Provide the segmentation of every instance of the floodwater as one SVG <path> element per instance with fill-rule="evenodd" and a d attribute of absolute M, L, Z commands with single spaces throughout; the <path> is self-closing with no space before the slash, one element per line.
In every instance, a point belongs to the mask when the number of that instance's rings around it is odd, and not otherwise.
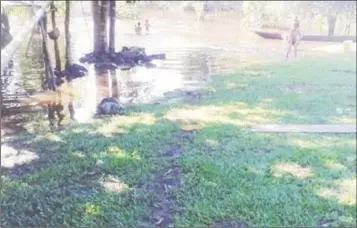
<path fill-rule="evenodd" d="M 284 61 L 285 47 L 281 41 L 265 40 L 252 33 L 239 29 L 238 23 L 222 23 L 218 21 L 205 21 L 197 23 L 193 20 L 157 20 L 150 21 L 151 27 L 149 32 L 145 32 L 144 25 L 142 36 L 134 35 L 134 25 L 137 21 L 117 20 L 116 25 L 116 49 L 120 50 L 122 46 L 138 46 L 145 47 L 147 54 L 153 54 L 166 53 L 167 60 L 152 61 L 158 66 L 152 69 L 136 68 L 129 71 L 120 71 L 95 73 L 92 65 L 87 65 L 89 72 L 88 76 L 74 81 L 74 87 L 77 95 L 74 104 L 76 114 L 75 118 L 79 122 L 90 122 L 101 98 L 117 95 L 122 103 L 127 104 L 154 103 L 159 99 L 164 98 L 166 93 L 178 89 L 187 89 L 200 87 L 203 83 L 208 83 L 215 74 L 223 74 L 232 73 L 242 67 L 254 63 L 277 61 Z M 30 122 L 29 114 L 46 116 L 45 107 L 25 105 L 22 101 L 31 93 L 41 91 L 44 76 L 43 65 L 43 58 L 40 37 L 35 35 L 26 56 L 25 48 L 15 54 L 13 61 L 13 68 L 7 72 L 3 72 L 1 77 L 2 105 L 2 134 L 26 130 L 23 123 Z M 71 26 L 74 59 L 78 60 L 81 56 L 92 51 L 93 44 L 92 23 L 90 18 L 77 17 L 72 19 Z M 303 57 L 315 44 L 302 43 L 299 54 Z M 48 48 L 53 48 L 53 43 L 49 40 Z M 113 87 L 112 81 L 117 82 Z"/>

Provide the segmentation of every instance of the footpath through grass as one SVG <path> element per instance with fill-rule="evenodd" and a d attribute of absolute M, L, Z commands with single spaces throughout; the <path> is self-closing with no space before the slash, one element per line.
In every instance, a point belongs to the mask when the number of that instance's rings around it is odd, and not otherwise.
<path fill-rule="evenodd" d="M 249 126 L 261 123 L 317 124 L 322 123 L 356 123 L 356 57 L 352 56 L 309 57 L 297 62 L 287 62 L 274 65 L 249 67 L 231 75 L 213 76 L 213 82 L 200 92 L 186 93 L 181 102 L 132 108 L 125 116 L 93 121 L 93 124 L 78 124 L 54 133 L 45 132 L 2 138 L 1 162 L 2 166 L 1 205 L 0 226 L 147 226 L 236 226 L 356 226 L 356 135 L 318 134 L 266 134 L 249 132 Z"/>

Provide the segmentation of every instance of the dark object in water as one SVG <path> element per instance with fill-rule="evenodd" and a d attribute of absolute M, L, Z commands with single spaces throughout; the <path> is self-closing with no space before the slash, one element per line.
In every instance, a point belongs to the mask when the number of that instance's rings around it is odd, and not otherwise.
<path fill-rule="evenodd" d="M 165 60 L 166 59 L 166 55 L 164 54 L 155 54 L 147 56 L 152 60 L 156 59 L 157 60 Z"/>
<path fill-rule="evenodd" d="M 54 73 L 57 77 L 61 78 L 66 77 L 66 79 L 70 81 L 71 80 L 78 78 L 83 77 L 88 73 L 88 71 L 84 66 L 77 64 L 71 64 L 73 65 L 69 65 L 68 67 L 61 71 L 55 70 Z"/>
<path fill-rule="evenodd" d="M 106 70 L 104 69 L 111 70 L 115 70 L 117 67 L 115 63 L 108 61 L 106 62 L 99 62 L 95 63 L 95 68 L 97 69 L 101 69 Z"/>
<path fill-rule="evenodd" d="M 48 32 L 48 35 L 51 40 L 57 40 L 59 38 L 60 34 L 60 32 L 58 28 L 57 27 L 55 28 L 50 32 Z"/>
<path fill-rule="evenodd" d="M 150 62 L 148 63 L 146 63 L 145 66 L 147 68 L 155 68 L 156 66 L 156 65 Z"/>
<path fill-rule="evenodd" d="M 60 77 L 56 77 L 55 82 L 56 87 L 60 86 L 65 83 L 65 80 L 64 79 Z"/>
<path fill-rule="evenodd" d="M 316 35 L 305 35 L 300 39 L 303 41 L 308 41 L 327 42 L 342 42 L 347 40 L 351 40 L 354 42 L 356 42 L 356 36 L 334 36 Z M 283 39 L 282 36 L 283 33 L 275 32 L 270 32 L 254 31 L 257 35 L 266 39 L 276 39 L 281 40 Z"/>
<path fill-rule="evenodd" d="M 97 112 L 96 115 L 116 115 L 123 114 L 124 108 L 122 104 L 116 98 L 110 97 L 108 98 L 104 98 L 100 103 L 97 108 Z"/>
<path fill-rule="evenodd" d="M 57 76 L 53 78 L 49 78 L 47 82 L 47 85 L 50 90 L 55 91 L 56 89 L 56 87 L 58 87 L 65 83 L 65 80 L 62 78 Z"/>
<path fill-rule="evenodd" d="M 147 55 L 145 52 L 145 48 L 139 47 L 129 47 L 123 46 L 121 51 L 108 53 L 100 54 L 89 53 L 82 57 L 78 60 L 82 63 L 95 63 L 95 67 L 98 69 L 105 70 L 105 69 L 110 70 L 118 69 L 123 70 L 128 70 L 136 66 L 144 66 L 153 67 L 156 65 L 150 64 L 153 59 L 162 60 L 166 59 L 166 54 L 161 54 Z"/>

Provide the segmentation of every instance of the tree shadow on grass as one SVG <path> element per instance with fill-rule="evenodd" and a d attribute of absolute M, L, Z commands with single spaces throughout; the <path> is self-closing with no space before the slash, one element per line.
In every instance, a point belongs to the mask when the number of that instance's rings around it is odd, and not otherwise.
<path fill-rule="evenodd" d="M 355 187 L 355 170 L 356 166 L 354 152 L 356 147 L 352 145 L 346 148 L 343 142 L 346 136 L 320 136 L 305 134 L 284 135 L 252 133 L 240 130 L 233 126 L 221 124 L 211 124 L 198 132 L 195 138 L 195 142 L 186 149 L 182 158 L 182 162 L 185 184 L 179 198 L 185 210 L 175 221 L 177 226 L 222 226 L 233 227 L 237 224 L 249 226 L 302 226 L 335 225 L 352 226 L 356 223 Z M 314 143 L 321 145 L 321 149 L 309 149 L 295 144 L 294 140 L 299 139 L 309 141 L 310 137 Z M 338 146 L 330 145 L 324 146 L 322 140 L 327 142 L 332 139 L 341 141 Z M 345 164 L 343 169 L 333 169 L 326 165 L 333 164 Z M 354 140 L 355 134 L 347 136 L 350 141 Z M 347 185 L 351 188 L 347 193 Z"/>
<path fill-rule="evenodd" d="M 323 146 L 321 150 L 313 147 L 313 143 L 307 145 L 299 145 L 299 140 L 308 141 L 309 135 L 288 136 L 284 135 L 251 133 L 233 125 L 218 123 L 210 123 L 198 130 L 193 139 L 183 144 L 184 155 L 176 160 L 182 169 L 184 184 L 176 193 L 178 208 L 176 225 L 200 226 L 204 225 L 229 226 L 233 224 L 264 225 L 312 225 L 328 223 L 342 225 L 349 225 L 354 222 L 355 204 L 343 204 L 343 199 L 337 198 L 343 194 L 338 188 L 339 180 L 353 178 L 353 161 L 345 159 L 350 156 L 353 145 L 346 149 L 344 144 Z M 154 181 L 154 174 L 156 170 L 166 165 L 167 161 L 161 158 L 176 140 L 174 136 L 180 129 L 180 124 L 173 124 L 165 120 L 159 120 L 152 124 L 136 123 L 123 128 L 123 133 L 117 134 L 117 128 L 111 129 L 112 135 L 105 134 L 100 130 L 102 126 L 90 125 L 80 125 L 71 127 L 60 132 L 37 135 L 26 135 L 6 142 L 6 146 L 16 150 L 34 152 L 38 160 L 12 167 L 2 167 L 2 225 L 27 226 L 76 226 L 80 225 L 93 226 L 134 226 L 151 216 L 150 207 L 157 199 L 154 192 L 145 192 L 138 187 Z M 331 169 L 325 166 L 327 161 L 346 165 L 346 170 Z M 325 143 L 332 139 L 337 143 L 340 136 L 326 136 Z M 321 190 L 330 189 L 333 193 L 324 195 Z M 317 135 L 312 142 L 318 144 L 320 139 Z"/>
<path fill-rule="evenodd" d="M 137 218 L 149 216 L 147 206 L 153 198 L 149 192 L 134 193 L 132 188 L 150 181 L 153 177 L 154 169 L 162 163 L 159 155 L 165 152 L 170 143 L 172 135 L 177 129 L 174 125 L 168 126 L 161 122 L 154 125 L 147 125 L 138 123 L 126 128 L 127 133 L 104 135 L 98 131 L 99 127 L 91 125 L 81 125 L 69 128 L 59 132 L 40 135 L 26 135 L 15 139 L 11 139 L 2 146 L 3 161 L 1 170 L 3 183 L 2 190 L 2 225 L 21 226 L 52 226 L 56 225 L 73 226 L 85 225 L 92 226 L 104 225 L 119 226 L 132 226 L 138 223 Z M 21 155 L 25 164 L 15 164 L 21 162 Z M 10 159 L 16 159 L 15 163 L 9 163 Z"/>
<path fill-rule="evenodd" d="M 298 112 L 280 113 L 260 119 L 250 118 L 264 116 L 265 111 L 273 113 L 275 105 L 268 109 L 253 109 L 267 98 L 256 93 L 258 89 L 264 89 L 264 83 L 257 87 L 252 87 L 253 81 L 243 81 L 249 88 L 241 87 L 243 95 L 239 95 L 238 89 L 226 84 L 242 80 L 230 78 L 212 92 L 208 89 L 197 93 L 185 93 L 183 99 L 176 103 L 152 105 L 139 105 L 128 110 L 127 116 L 99 121 L 93 124 L 79 124 L 54 133 L 28 134 L 2 140 L 2 163 L 1 224 L 5 226 L 136 226 L 151 216 L 151 205 L 158 200 L 153 191 L 145 191 L 140 187 L 156 180 L 155 172 L 169 163 L 162 156 L 179 140 L 186 141 L 182 147 L 184 151 L 183 155 L 174 161 L 181 167 L 184 181 L 182 188 L 176 191 L 178 210 L 175 224 L 184 226 L 223 225 L 244 224 L 261 226 L 272 225 L 280 226 L 309 225 L 313 226 L 331 220 L 343 225 L 352 225 L 355 221 L 354 205 L 344 205 L 336 198 L 340 193 L 333 192 L 338 184 L 337 179 L 350 178 L 351 171 L 356 164 L 349 164 L 347 171 L 348 175 L 344 176 L 344 171 L 332 171 L 324 167 L 327 160 L 336 164 L 346 164 L 344 156 L 351 155 L 351 150 L 339 154 L 329 149 L 320 149 L 320 145 L 310 148 L 305 145 L 296 145 L 296 141 L 309 141 L 309 136 L 292 139 L 287 135 L 250 133 L 246 131 L 246 124 L 260 123 L 266 121 L 277 121 L 283 117 L 310 118 Z M 175 135 L 188 125 L 193 125 L 196 133 L 191 141 L 184 138 L 178 139 Z M 330 193 L 324 195 L 318 190 L 331 189 Z M 279 93 L 270 88 L 271 95 Z M 20 165 L 21 159 L 27 163 Z M 341 151 L 342 146 L 334 149 Z M 310 177 L 311 169 L 315 174 Z M 197 102 L 188 102 L 195 98 Z M 321 140 L 316 135 L 316 141 Z"/>

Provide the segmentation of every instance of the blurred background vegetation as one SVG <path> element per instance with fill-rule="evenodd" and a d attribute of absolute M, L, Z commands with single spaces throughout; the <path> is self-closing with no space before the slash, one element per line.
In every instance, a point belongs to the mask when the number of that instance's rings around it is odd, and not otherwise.
<path fill-rule="evenodd" d="M 198 20 L 212 20 L 229 19 L 239 21 L 241 26 L 250 29 L 262 28 L 281 29 L 287 29 L 291 25 L 291 21 L 295 16 L 299 17 L 301 27 L 304 33 L 327 34 L 330 27 L 334 27 L 333 33 L 337 35 L 355 35 L 356 30 L 352 29 L 356 26 L 356 1 L 117 1 L 117 17 L 121 19 L 136 19 L 145 11 L 152 10 L 158 12 L 164 12 L 189 13 L 196 14 Z M 25 15 L 29 12 L 23 7 L 9 7 L 8 11 L 10 15 Z M 85 10 L 87 15 L 91 13 L 89 3 L 85 1 L 81 2 L 77 1 L 75 10 L 80 14 L 83 13 L 80 4 L 86 4 Z M 55 1 L 60 16 L 64 16 L 64 9 L 65 1 Z"/>

